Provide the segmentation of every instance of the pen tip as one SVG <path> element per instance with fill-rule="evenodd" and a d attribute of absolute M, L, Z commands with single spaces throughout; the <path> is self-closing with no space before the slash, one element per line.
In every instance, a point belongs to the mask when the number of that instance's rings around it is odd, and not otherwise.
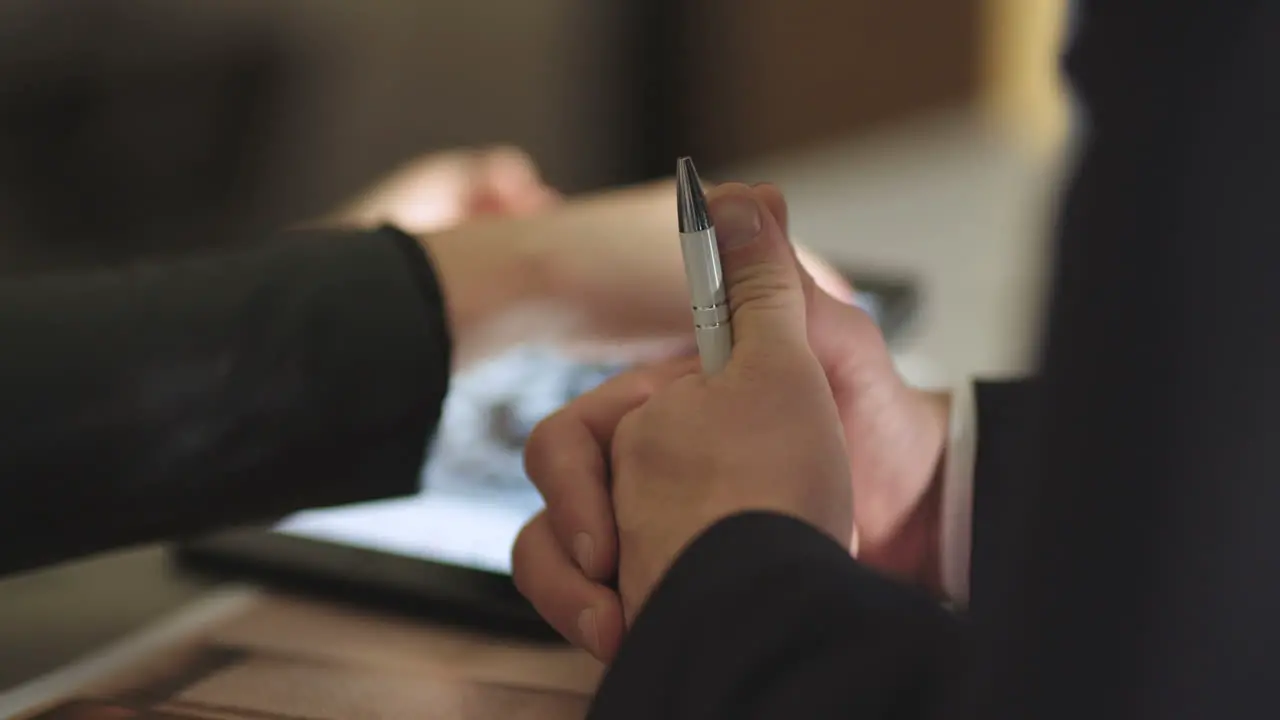
<path fill-rule="evenodd" d="M 686 155 L 677 159 L 676 175 L 679 228 L 681 233 L 704 231 L 711 227 L 705 196 L 695 167 L 691 158 Z"/>

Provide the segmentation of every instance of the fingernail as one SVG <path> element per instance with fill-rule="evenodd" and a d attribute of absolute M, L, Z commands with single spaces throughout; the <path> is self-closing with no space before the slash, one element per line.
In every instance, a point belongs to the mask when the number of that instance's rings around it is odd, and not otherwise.
<path fill-rule="evenodd" d="M 575 559 L 580 568 L 590 577 L 593 567 L 594 543 L 588 534 L 584 532 L 580 532 L 575 537 L 573 542 Z"/>
<path fill-rule="evenodd" d="M 577 623 L 581 641 L 587 650 L 593 654 L 599 654 L 599 640 L 596 613 L 593 609 L 589 608 L 580 613 Z"/>
<path fill-rule="evenodd" d="M 751 243 L 761 234 L 762 220 L 758 203 L 752 198 L 744 196 L 735 196 L 715 205 L 714 220 L 717 238 L 720 249 L 724 251 L 742 247 Z"/>

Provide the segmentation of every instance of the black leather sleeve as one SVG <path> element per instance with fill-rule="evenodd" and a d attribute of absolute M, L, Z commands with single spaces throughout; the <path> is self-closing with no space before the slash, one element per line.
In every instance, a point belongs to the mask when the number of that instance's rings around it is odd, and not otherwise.
<path fill-rule="evenodd" d="M 41 276 L 0 282 L 0 572 L 9 572 L 115 546 L 200 532 L 219 526 L 266 519 L 298 509 L 414 492 L 428 437 L 435 431 L 448 381 L 451 349 L 442 301 L 430 264 L 413 238 L 386 227 L 375 232 L 309 232 L 288 234 L 253 249 L 90 273 Z"/>
<path fill-rule="evenodd" d="M 590 717 L 599 719 L 654 718 L 701 720 L 763 718 L 855 718 L 862 720 L 933 717 L 953 685 L 965 645 L 963 624 L 925 596 L 863 568 L 838 544 L 801 521 L 773 514 L 750 513 L 723 520 L 694 542 L 675 564 L 639 616 L 598 693 Z"/>

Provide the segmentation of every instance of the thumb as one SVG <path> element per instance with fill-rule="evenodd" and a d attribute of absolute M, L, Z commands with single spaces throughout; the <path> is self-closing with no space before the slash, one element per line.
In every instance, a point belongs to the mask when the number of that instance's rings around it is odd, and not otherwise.
<path fill-rule="evenodd" d="M 805 343 L 805 291 L 792 247 L 773 214 L 746 185 L 731 184 L 718 187 L 708 195 L 708 209 L 715 226 L 731 317 L 735 348 L 747 349 L 754 346 L 777 347 Z"/>

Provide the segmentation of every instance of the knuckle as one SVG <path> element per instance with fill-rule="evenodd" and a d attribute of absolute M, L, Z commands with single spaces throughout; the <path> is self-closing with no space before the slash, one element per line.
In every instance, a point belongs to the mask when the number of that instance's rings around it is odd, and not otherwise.
<path fill-rule="evenodd" d="M 642 411 L 638 409 L 625 415 L 618 424 L 614 437 L 611 449 L 611 457 L 615 466 L 621 464 L 630 457 L 637 455 L 642 435 Z"/>
<path fill-rule="evenodd" d="M 707 187 L 706 195 L 709 203 L 718 203 L 723 198 L 734 195 L 743 195 L 751 192 L 751 188 L 744 183 L 738 182 L 722 182 L 718 183 L 704 178 L 703 182 Z"/>
<path fill-rule="evenodd" d="M 821 367 L 814 358 L 804 353 L 782 348 L 764 346 L 753 347 L 752 351 L 737 369 L 741 374 L 744 382 L 761 385 L 761 392 L 765 392 L 765 388 L 784 389 L 787 396 L 796 397 L 798 389 L 808 387 L 819 378 L 823 384 L 827 382 Z"/>
<path fill-rule="evenodd" d="M 861 307 L 852 307 L 850 315 L 850 334 L 857 338 L 864 346 L 868 343 L 884 344 L 883 332 L 870 313 Z"/>
<path fill-rule="evenodd" d="M 780 305 L 787 303 L 795 284 L 785 268 L 772 263 L 757 263 L 739 269 L 733 281 L 730 296 L 731 311 L 745 306 Z"/>
<path fill-rule="evenodd" d="M 671 385 L 680 381 L 685 377 L 696 372 L 700 369 L 700 358 L 695 354 L 672 358 L 651 367 L 649 373 L 651 384 L 647 397 Z"/>
<path fill-rule="evenodd" d="M 544 419 L 535 426 L 526 441 L 523 453 L 523 460 L 525 471 L 532 483 L 541 490 L 549 475 L 555 472 L 557 453 L 557 447 L 565 436 L 565 425 L 571 421 L 565 410 L 560 410 Z"/>
<path fill-rule="evenodd" d="M 627 398 L 640 399 L 646 398 L 660 387 L 661 367 L 645 367 L 633 370 L 616 377 L 616 384 L 610 389 Z"/>
<path fill-rule="evenodd" d="M 528 583 L 530 572 L 528 565 L 530 561 L 530 554 L 534 549 L 530 546 L 536 543 L 533 533 L 534 526 L 541 514 L 524 525 L 517 535 L 511 551 L 513 583 L 521 594 L 527 597 L 529 593 Z"/>

